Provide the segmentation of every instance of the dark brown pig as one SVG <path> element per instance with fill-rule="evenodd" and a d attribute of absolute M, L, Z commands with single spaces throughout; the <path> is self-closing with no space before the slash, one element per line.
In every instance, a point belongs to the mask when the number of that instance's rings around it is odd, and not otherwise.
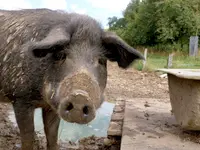
<path fill-rule="evenodd" d="M 128 68 L 133 61 L 137 59 L 143 59 L 143 56 L 137 51 L 128 45 L 114 33 L 108 32 L 103 30 L 98 22 L 86 15 L 72 14 L 44 9 L 30 9 L 26 10 L 11 11 L 0 10 L 0 101 L 5 102 L 11 102 L 13 106 L 18 126 L 20 130 L 22 150 L 33 150 L 34 144 L 34 109 L 41 107 L 43 112 L 44 129 L 47 140 L 47 150 L 58 150 L 57 138 L 59 123 L 61 118 L 67 121 L 82 124 L 88 123 L 94 119 L 96 110 L 100 107 L 103 102 L 103 95 L 107 80 L 107 60 L 118 62 L 119 67 L 124 68 Z"/>

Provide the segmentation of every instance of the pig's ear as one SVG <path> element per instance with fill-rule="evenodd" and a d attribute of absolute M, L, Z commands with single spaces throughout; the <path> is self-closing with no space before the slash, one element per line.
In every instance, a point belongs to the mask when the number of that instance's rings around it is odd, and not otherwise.
<path fill-rule="evenodd" d="M 114 33 L 106 31 L 104 31 L 102 35 L 102 41 L 103 47 L 104 47 L 106 51 L 105 54 L 108 59 L 108 60 L 113 61 L 117 61 L 119 67 L 124 68 L 130 67 L 129 66 L 130 64 L 137 59 L 143 59 L 144 61 L 144 58 L 140 52 L 139 52 L 135 49 L 131 47 L 124 41 Z"/>
<path fill-rule="evenodd" d="M 70 35 L 63 30 L 63 29 L 58 28 L 50 31 L 50 32 L 43 40 L 30 44 L 29 49 L 33 54 L 36 57 L 44 57 L 49 53 L 53 53 L 58 51 L 62 51 L 67 44 L 68 46 L 70 39 Z"/>

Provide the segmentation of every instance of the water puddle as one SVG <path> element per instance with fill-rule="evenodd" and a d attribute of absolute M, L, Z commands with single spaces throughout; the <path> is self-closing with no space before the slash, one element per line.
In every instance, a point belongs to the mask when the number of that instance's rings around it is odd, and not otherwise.
<path fill-rule="evenodd" d="M 59 128 L 59 139 L 63 140 L 64 141 L 69 141 L 76 142 L 81 139 L 85 137 L 91 136 L 93 135 L 99 137 L 105 137 L 107 136 L 107 132 L 109 125 L 111 117 L 113 111 L 114 105 L 113 103 L 105 102 L 104 102 L 97 112 L 96 118 L 93 121 L 86 125 L 80 125 L 78 124 L 65 122 L 64 120 L 61 120 Z M 36 109 L 35 112 L 34 121 L 35 125 L 35 129 L 39 134 L 43 136 L 44 135 L 43 126 L 41 109 Z M 13 110 L 12 112 L 9 113 L 9 118 L 13 123 L 16 127 L 17 126 L 16 121 Z"/>

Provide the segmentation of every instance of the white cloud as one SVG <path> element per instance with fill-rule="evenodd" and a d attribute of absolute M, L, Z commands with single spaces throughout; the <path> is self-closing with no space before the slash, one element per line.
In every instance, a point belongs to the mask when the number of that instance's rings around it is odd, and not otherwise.
<path fill-rule="evenodd" d="M 79 8 L 78 5 L 74 4 L 73 4 L 69 6 L 71 7 L 70 8 L 72 12 L 74 12 L 82 14 L 86 14 L 86 9 Z"/>
<path fill-rule="evenodd" d="M 119 1 L 113 0 L 87 0 L 88 2 L 92 4 L 93 7 L 105 9 L 109 10 L 111 12 L 117 12 L 125 10 L 125 9 L 129 3 L 131 1 L 129 0 L 117 0 Z"/>
<path fill-rule="evenodd" d="M 66 10 L 67 6 L 67 4 L 66 0 L 42 0 L 41 3 L 40 7 L 47 8 L 54 10 Z"/>
<path fill-rule="evenodd" d="M 32 6 L 30 2 L 26 0 L 0 0 L 0 8 L 2 9 L 11 10 L 15 9 L 32 8 Z"/>

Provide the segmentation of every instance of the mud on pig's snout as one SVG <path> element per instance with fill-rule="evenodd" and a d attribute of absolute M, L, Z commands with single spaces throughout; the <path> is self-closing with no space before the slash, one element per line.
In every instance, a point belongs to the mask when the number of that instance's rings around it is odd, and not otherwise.
<path fill-rule="evenodd" d="M 75 123 L 84 124 L 88 123 L 94 119 L 96 115 L 96 111 L 100 106 L 102 102 L 101 103 L 100 96 L 100 89 L 98 84 L 90 74 L 84 70 L 81 70 L 80 72 L 70 77 L 66 77 L 63 81 L 60 86 L 59 91 L 60 102 L 58 112 L 61 117 L 65 120 L 69 122 Z"/>

